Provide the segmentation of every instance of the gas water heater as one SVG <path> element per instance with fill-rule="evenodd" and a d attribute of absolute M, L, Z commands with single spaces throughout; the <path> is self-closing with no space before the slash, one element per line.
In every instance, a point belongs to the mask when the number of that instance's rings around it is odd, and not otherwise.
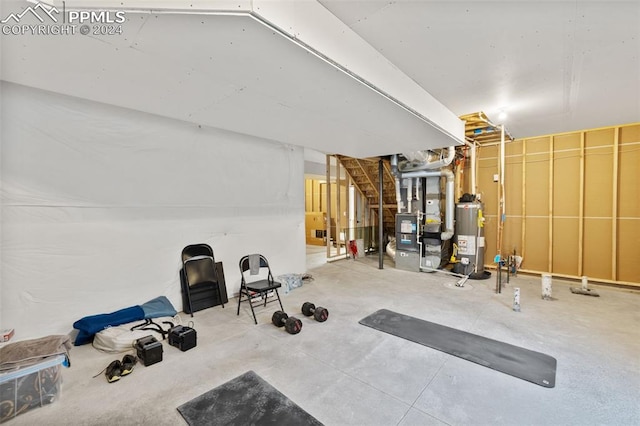
<path fill-rule="evenodd" d="M 483 204 L 478 201 L 473 201 L 469 202 L 461 202 L 456 205 L 455 223 L 454 252 L 456 260 L 453 271 L 460 274 L 467 275 L 473 279 L 481 279 L 485 278 L 484 264 L 484 254 L 485 248 L 484 229 Z"/>

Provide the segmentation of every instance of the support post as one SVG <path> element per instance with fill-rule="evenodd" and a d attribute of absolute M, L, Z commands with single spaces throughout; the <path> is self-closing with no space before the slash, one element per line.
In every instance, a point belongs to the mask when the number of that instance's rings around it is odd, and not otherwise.
<path fill-rule="evenodd" d="M 549 205 L 548 210 L 548 267 L 549 274 L 553 272 L 553 229 L 554 207 L 554 161 L 555 163 L 554 155 L 554 136 L 549 136 L 549 190 L 548 201 Z"/>
<path fill-rule="evenodd" d="M 618 261 L 617 256 L 618 252 L 617 247 L 617 238 L 618 230 L 617 226 L 618 216 L 618 180 L 619 158 L 619 143 L 620 127 L 615 127 L 614 132 L 613 159 L 613 168 L 612 207 L 612 240 L 611 244 L 612 260 L 611 279 L 616 282 L 617 278 L 617 265 Z"/>
<path fill-rule="evenodd" d="M 383 247 L 384 243 L 384 235 L 383 228 L 384 224 L 383 217 L 383 188 L 384 190 L 383 181 L 383 161 L 380 157 L 378 164 L 379 168 L 378 172 L 379 176 L 379 204 L 378 209 L 379 243 L 379 269 L 383 269 L 383 261 L 384 251 Z"/>
<path fill-rule="evenodd" d="M 521 240 L 521 257 L 525 257 L 526 220 L 527 215 L 526 214 L 526 139 L 522 139 L 522 185 L 521 189 L 522 197 L 522 217 Z"/>
<path fill-rule="evenodd" d="M 585 132 L 583 131 L 580 135 L 580 162 L 579 193 L 579 211 L 578 218 L 579 222 L 578 235 L 578 275 L 583 276 L 584 240 L 584 212 L 585 202 L 584 204 L 585 196 Z"/>
<path fill-rule="evenodd" d="M 331 257 L 331 197 L 331 156 L 326 154 L 326 245 L 326 257 L 329 258 Z"/>
<path fill-rule="evenodd" d="M 335 219 L 336 225 L 336 254 L 340 256 L 342 244 L 341 236 L 342 234 L 342 213 L 341 196 L 342 192 L 341 183 L 341 163 L 339 157 L 335 155 L 336 163 L 336 215 Z M 345 255 L 348 256 L 347 250 L 347 246 L 345 243 Z"/>

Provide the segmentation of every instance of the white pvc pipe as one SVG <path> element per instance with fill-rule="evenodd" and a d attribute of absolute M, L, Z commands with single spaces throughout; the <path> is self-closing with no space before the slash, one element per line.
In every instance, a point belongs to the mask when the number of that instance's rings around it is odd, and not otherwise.
<path fill-rule="evenodd" d="M 412 179 L 407 179 L 407 192 L 406 190 L 407 198 L 407 212 L 410 213 L 411 213 L 412 208 L 411 204 L 412 194 Z"/>
<path fill-rule="evenodd" d="M 395 186 L 397 205 L 397 209 L 398 213 L 402 213 L 404 209 L 403 207 L 404 207 L 401 196 L 400 181 L 396 176 L 395 181 Z"/>

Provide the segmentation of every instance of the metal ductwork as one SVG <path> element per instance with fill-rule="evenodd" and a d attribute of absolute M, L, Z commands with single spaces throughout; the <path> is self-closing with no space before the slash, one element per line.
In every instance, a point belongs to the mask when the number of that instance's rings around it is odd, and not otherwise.
<path fill-rule="evenodd" d="M 400 178 L 411 178 L 434 177 L 446 177 L 445 196 L 445 230 L 441 235 L 442 240 L 448 240 L 452 238 L 454 231 L 454 223 L 455 207 L 454 192 L 455 188 L 454 179 L 454 175 L 452 171 L 448 169 L 434 171 L 424 170 L 404 173 L 400 173 Z"/>
<path fill-rule="evenodd" d="M 452 171 L 448 169 L 436 170 L 423 169 L 411 171 L 401 171 L 398 165 L 398 160 L 397 153 L 391 157 L 391 170 L 396 178 L 396 194 L 398 198 L 398 212 L 402 212 L 401 205 L 403 201 L 399 198 L 400 192 L 400 179 L 407 179 L 433 177 L 446 177 L 445 196 L 445 231 L 441 233 L 441 240 L 450 240 L 454 233 L 454 227 L 455 205 L 454 194 L 455 190 L 454 175 Z M 446 158 L 451 162 L 455 153 L 455 148 L 449 148 L 449 154 Z"/>
<path fill-rule="evenodd" d="M 436 158 L 433 151 L 416 151 L 402 154 L 407 160 L 399 163 L 396 156 L 396 166 L 401 173 L 423 170 L 432 170 L 448 166 L 453 160 L 455 156 L 455 147 L 448 147 L 446 157 L 444 154 L 444 148 Z"/>

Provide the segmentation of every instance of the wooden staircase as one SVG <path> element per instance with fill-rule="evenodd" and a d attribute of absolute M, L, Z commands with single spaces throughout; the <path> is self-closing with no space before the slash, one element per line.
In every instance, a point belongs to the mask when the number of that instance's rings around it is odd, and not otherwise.
<path fill-rule="evenodd" d="M 368 203 L 368 208 L 377 211 L 379 207 L 379 157 L 361 159 L 339 155 L 335 155 L 350 177 L 354 185 L 360 193 L 364 195 Z M 391 172 L 390 163 L 388 159 L 383 158 L 383 192 L 382 196 L 383 208 L 383 217 L 384 231 L 392 236 L 395 232 L 395 216 L 397 212 L 397 206 L 395 190 L 395 179 Z"/>

